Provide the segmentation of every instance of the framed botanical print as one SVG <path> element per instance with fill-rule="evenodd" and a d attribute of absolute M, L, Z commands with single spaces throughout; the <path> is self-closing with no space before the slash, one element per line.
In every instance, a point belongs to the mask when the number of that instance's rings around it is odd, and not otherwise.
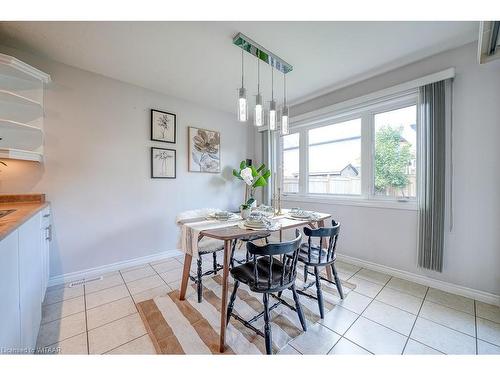
<path fill-rule="evenodd" d="M 188 131 L 189 147 L 188 146 L 189 154 L 189 171 L 195 172 L 220 173 L 220 132 L 193 127 L 189 127 Z"/>
<path fill-rule="evenodd" d="M 171 113 L 151 109 L 151 140 L 169 143 L 176 143 L 176 115 Z"/>
<path fill-rule="evenodd" d="M 151 147 L 151 178 L 159 178 L 176 179 L 176 150 L 170 149 Z"/>

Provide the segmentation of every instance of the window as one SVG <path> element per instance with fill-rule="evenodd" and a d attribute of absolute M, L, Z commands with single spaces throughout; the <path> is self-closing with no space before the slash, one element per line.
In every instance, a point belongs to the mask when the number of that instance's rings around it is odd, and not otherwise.
<path fill-rule="evenodd" d="M 374 152 L 374 191 L 376 195 L 388 197 L 403 198 L 416 197 L 416 105 L 395 110 L 379 113 L 374 116 L 375 137 Z"/>
<path fill-rule="evenodd" d="M 395 200 L 402 201 L 415 199 L 417 183 L 417 99 L 419 93 L 415 90 L 384 100 L 379 100 L 345 109 L 341 112 L 323 114 L 308 122 L 304 120 L 293 128 L 293 133 L 282 138 L 282 185 L 284 193 L 293 193 L 299 195 L 324 195 L 350 197 L 357 199 Z"/>
<path fill-rule="evenodd" d="M 299 133 L 294 133 L 283 137 L 283 192 L 288 193 L 297 193 L 299 190 L 299 166 L 300 162 L 299 155 L 300 155 L 299 148 L 300 137 Z"/>
<path fill-rule="evenodd" d="M 309 193 L 355 195 L 361 194 L 361 119 L 355 119 L 309 130 L 308 136 L 309 144 L 308 150 L 309 154 L 308 182 L 309 188 Z"/>

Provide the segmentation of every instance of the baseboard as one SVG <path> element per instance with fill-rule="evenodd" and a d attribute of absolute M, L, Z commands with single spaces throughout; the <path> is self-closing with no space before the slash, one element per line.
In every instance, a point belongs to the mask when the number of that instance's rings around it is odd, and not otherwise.
<path fill-rule="evenodd" d="M 337 254 L 337 259 L 357 266 L 380 272 L 406 280 L 448 292 L 477 300 L 486 303 L 500 306 L 500 296 L 490 293 L 442 281 L 425 276 L 416 274 L 409 272 L 400 270 L 386 266 L 349 256 L 340 254 Z"/>
<path fill-rule="evenodd" d="M 114 263 L 106 265 L 74 272 L 56 276 L 50 278 L 48 284 L 49 287 L 70 282 L 98 276 L 107 273 L 143 264 L 177 256 L 183 254 L 177 250 L 170 250 L 167 251 L 133 259 Z"/>

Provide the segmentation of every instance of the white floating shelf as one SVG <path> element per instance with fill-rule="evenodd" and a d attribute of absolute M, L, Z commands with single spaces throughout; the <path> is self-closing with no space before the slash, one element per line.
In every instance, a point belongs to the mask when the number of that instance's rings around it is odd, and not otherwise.
<path fill-rule="evenodd" d="M 43 132 L 39 127 L 4 119 L 0 119 L 0 148 L 7 148 L 20 149 L 30 151 L 35 151 L 39 149 L 43 146 Z"/>
<path fill-rule="evenodd" d="M 44 112 L 43 103 L 44 85 L 50 81 L 49 75 L 11 56 L 0 54 L 0 158 L 27 160 L 39 162 L 43 161 L 43 122 Z"/>
<path fill-rule="evenodd" d="M 51 80 L 49 75 L 29 65 L 14 57 L 0 53 L 0 76 L 4 76 L 10 79 L 15 79 L 23 81 L 26 83 L 31 82 L 32 84 L 43 83 L 49 83 Z"/>
<path fill-rule="evenodd" d="M 14 159 L 31 161 L 42 162 L 43 160 L 43 154 L 39 152 L 29 151 L 17 149 L 8 149 L 0 148 L 0 159 L 4 158 L 10 159 Z"/>
<path fill-rule="evenodd" d="M 43 116 L 43 107 L 41 103 L 20 94 L 0 88 L 0 117 L 5 118 L 12 119 L 13 121 L 28 122 Z"/>

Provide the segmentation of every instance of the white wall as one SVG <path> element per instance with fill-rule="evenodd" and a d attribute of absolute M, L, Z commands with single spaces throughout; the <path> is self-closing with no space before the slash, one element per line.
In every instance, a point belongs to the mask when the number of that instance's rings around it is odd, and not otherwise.
<path fill-rule="evenodd" d="M 289 202 L 289 206 L 300 206 L 312 209 L 331 212 L 335 218 L 342 222 L 342 240 L 339 253 L 386 266 L 491 293 L 500 295 L 500 146 L 500 60 L 483 66 L 476 63 L 476 43 L 443 53 L 348 87 L 291 108 L 292 115 L 297 115 L 411 80 L 452 66 L 456 68 L 453 95 L 453 118 L 454 188 L 453 195 L 454 229 L 446 234 L 446 246 L 444 258 L 444 269 L 442 273 L 422 270 L 417 267 L 417 211 L 374 208 L 329 204 L 313 204 Z"/>
<path fill-rule="evenodd" d="M 254 151 L 252 126 L 236 122 L 233 115 L 220 112 L 55 62 L 2 47 L 0 51 L 17 57 L 50 74 L 53 82 L 46 88 L 45 107 L 45 163 L 41 165 L 29 162 L 7 160 L 8 167 L 2 169 L 0 176 L 0 193 L 45 192 L 52 205 L 54 228 L 54 238 L 51 256 L 51 275 L 55 276 L 175 249 L 177 243 L 176 214 L 183 210 L 204 207 L 215 207 L 237 209 L 243 198 L 242 186 L 231 177 L 231 168 L 239 164 L 240 160 L 253 156 Z M 221 131 L 221 156 L 223 172 L 219 174 L 188 173 L 187 126 L 195 126 Z M 177 113 L 177 145 L 150 141 L 150 108 Z M 177 149 L 177 178 L 173 180 L 150 179 L 150 146 Z"/>

